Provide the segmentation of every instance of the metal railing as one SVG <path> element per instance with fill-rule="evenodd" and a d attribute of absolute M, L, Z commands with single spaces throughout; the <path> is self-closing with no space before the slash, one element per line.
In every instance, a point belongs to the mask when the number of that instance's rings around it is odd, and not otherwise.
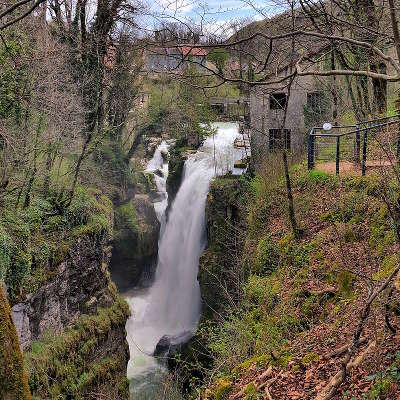
<path fill-rule="evenodd" d="M 400 159 L 400 115 L 394 115 L 394 116 L 365 121 L 359 124 L 342 126 L 334 126 L 331 130 L 326 131 L 321 127 L 315 127 L 311 129 L 308 139 L 308 169 L 310 170 L 314 168 L 317 161 L 331 161 L 335 160 L 336 166 L 336 174 L 340 173 L 340 161 L 345 160 L 350 161 L 361 166 L 362 175 L 365 175 L 367 166 L 368 141 L 372 138 L 377 138 L 377 136 L 386 127 L 397 126 L 394 142 L 390 145 L 395 148 L 395 154 L 398 162 Z"/>

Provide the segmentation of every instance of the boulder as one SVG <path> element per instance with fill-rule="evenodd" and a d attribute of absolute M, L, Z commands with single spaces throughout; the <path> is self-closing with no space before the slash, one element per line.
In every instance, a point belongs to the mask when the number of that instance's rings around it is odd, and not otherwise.
<path fill-rule="evenodd" d="M 160 340 L 157 345 L 153 354 L 153 356 L 158 357 L 164 358 L 168 356 L 172 355 L 176 353 L 181 349 L 184 344 L 188 342 L 193 335 L 193 333 L 189 331 L 185 331 L 177 335 L 164 335 Z"/>

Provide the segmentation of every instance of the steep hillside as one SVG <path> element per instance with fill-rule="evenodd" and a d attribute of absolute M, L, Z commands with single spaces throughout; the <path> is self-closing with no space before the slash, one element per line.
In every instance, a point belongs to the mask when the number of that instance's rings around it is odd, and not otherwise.
<path fill-rule="evenodd" d="M 258 177 L 252 180 L 247 191 L 248 201 L 240 202 L 241 227 L 247 227 L 243 247 L 233 246 L 234 236 L 229 234 L 216 236 L 212 233 L 238 224 L 228 212 L 221 218 L 218 213 L 208 217 L 209 246 L 203 258 L 217 260 L 218 274 L 214 276 L 212 293 L 202 278 L 207 272 L 202 262 L 200 268 L 200 280 L 203 284 L 204 298 L 215 292 L 219 292 L 218 313 L 202 327 L 202 340 L 212 356 L 211 381 L 202 392 L 202 399 L 328 399 L 395 399 L 400 393 L 400 355 L 398 351 L 400 339 L 397 333 L 399 322 L 399 292 L 391 283 L 368 308 L 367 301 L 372 292 L 382 285 L 398 264 L 398 246 L 387 206 L 382 199 L 381 175 L 336 178 L 318 170 L 308 173 L 304 166 L 297 166 L 292 171 L 297 219 L 302 231 L 301 239 L 296 241 L 288 224 L 287 205 L 283 181 L 271 182 L 270 178 Z M 213 186 L 208 201 L 208 210 L 215 210 L 220 198 L 225 200 L 227 187 L 221 178 Z M 391 179 L 393 197 L 398 191 L 396 181 Z M 236 183 L 231 186 L 233 197 L 238 200 Z M 347 365 L 346 377 L 340 375 L 344 361 Z M 356 338 L 360 320 L 362 324 L 361 338 Z M 347 349 L 356 342 L 351 355 L 347 354 Z M 327 397 L 332 388 L 337 389 L 332 397 Z"/>

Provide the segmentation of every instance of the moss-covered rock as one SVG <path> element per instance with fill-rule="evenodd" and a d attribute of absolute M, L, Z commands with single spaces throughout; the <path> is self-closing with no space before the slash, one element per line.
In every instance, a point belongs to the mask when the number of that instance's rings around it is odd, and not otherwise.
<path fill-rule="evenodd" d="M 127 289 L 137 284 L 144 273 L 149 272 L 157 259 L 158 251 L 158 240 L 160 225 L 155 212 L 153 204 L 148 195 L 142 194 L 137 195 L 126 203 L 116 208 L 115 213 L 114 242 L 111 264 L 111 270 L 113 278 L 121 290 Z"/>
<path fill-rule="evenodd" d="M 24 372 L 24 366 L 18 340 L 17 333 L 11 315 L 10 307 L 3 291 L 1 283 L 0 284 L 0 398 L 6 400 L 30 400 L 31 396 L 29 390 L 27 379 Z"/>
<path fill-rule="evenodd" d="M 114 293 L 114 302 L 110 307 L 98 309 L 97 313 L 92 315 L 83 315 L 70 327 L 59 335 L 49 332 L 39 340 L 32 342 L 30 347 L 25 356 L 27 370 L 29 374 L 29 385 L 35 397 L 42 399 L 66 399 L 70 398 L 79 399 L 86 399 L 89 393 L 95 393 L 99 396 L 116 399 L 128 399 L 128 388 L 126 380 L 126 367 L 129 355 L 125 338 L 126 334 L 124 326 L 129 315 L 128 305 Z"/>
<path fill-rule="evenodd" d="M 168 209 L 172 204 L 175 198 L 181 184 L 183 175 L 185 161 L 186 159 L 185 151 L 187 148 L 180 147 L 171 149 L 169 153 L 168 172 L 167 182 L 168 202 Z"/>
<path fill-rule="evenodd" d="M 206 204 L 206 224 L 208 245 L 200 260 L 198 277 L 201 287 L 203 303 L 203 313 L 206 317 L 210 317 L 216 311 L 226 302 L 226 292 L 221 289 L 221 281 L 225 284 L 228 291 L 233 290 L 236 283 L 232 281 L 233 270 L 241 269 L 245 276 L 248 272 L 243 264 L 238 265 L 237 252 L 241 252 L 244 245 L 247 222 L 246 202 L 248 190 L 248 182 L 243 178 L 227 176 L 215 180 L 211 185 Z M 226 251 L 229 247 L 230 251 Z"/>

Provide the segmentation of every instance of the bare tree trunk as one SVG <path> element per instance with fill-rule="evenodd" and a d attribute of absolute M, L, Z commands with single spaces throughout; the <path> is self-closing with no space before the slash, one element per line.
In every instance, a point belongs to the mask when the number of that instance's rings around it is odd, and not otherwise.
<path fill-rule="evenodd" d="M 337 121 L 338 115 L 338 104 L 337 83 L 337 77 L 333 75 L 332 83 L 332 87 L 331 91 L 333 100 L 333 109 L 332 114 L 334 125 L 334 126 L 338 126 L 338 119 Z M 332 46 L 331 57 L 331 69 L 334 70 L 336 65 L 335 58 L 335 48 L 336 47 Z"/>
<path fill-rule="evenodd" d="M 49 193 L 50 185 L 50 177 L 51 171 L 53 164 L 53 160 L 51 152 L 51 145 L 49 144 L 47 149 L 46 164 L 45 178 L 44 179 L 43 190 L 46 195 Z"/>
<path fill-rule="evenodd" d="M 42 126 L 43 117 L 41 116 L 39 119 L 38 126 L 36 132 L 34 147 L 33 156 L 33 167 L 32 172 L 30 178 L 28 182 L 26 193 L 25 195 L 24 208 L 26 208 L 30 206 L 31 193 L 36 176 L 37 172 L 37 168 L 38 146 L 40 133 Z"/>
<path fill-rule="evenodd" d="M 299 232 L 295 215 L 293 195 L 292 191 L 291 182 L 289 171 L 288 161 L 287 156 L 287 152 L 285 148 L 282 152 L 282 158 L 284 166 L 286 186 L 287 192 L 289 212 L 289 217 L 293 233 L 296 239 L 300 238 L 299 237 Z"/>
<path fill-rule="evenodd" d="M 393 33 L 396 49 L 398 61 L 400 62 L 400 35 L 397 17 L 396 12 L 396 8 L 394 2 L 394 0 L 388 0 L 390 8 L 391 20 L 392 27 Z"/>
<path fill-rule="evenodd" d="M 282 159 L 284 165 L 285 177 L 287 193 L 289 213 L 289 217 L 293 233 L 296 239 L 300 238 L 299 237 L 299 232 L 295 215 L 294 202 L 288 162 L 286 145 L 287 143 L 285 129 L 287 117 L 288 108 L 291 92 L 291 88 L 295 78 L 293 75 L 288 85 L 287 101 L 286 101 L 281 129 L 281 136 L 283 136 L 284 144 L 283 142 Z M 291 8 L 292 28 L 293 32 L 295 29 L 295 3 L 293 0 L 290 4 Z M 290 72 L 291 74 L 294 64 L 295 42 L 293 36 L 292 41 Z"/>

